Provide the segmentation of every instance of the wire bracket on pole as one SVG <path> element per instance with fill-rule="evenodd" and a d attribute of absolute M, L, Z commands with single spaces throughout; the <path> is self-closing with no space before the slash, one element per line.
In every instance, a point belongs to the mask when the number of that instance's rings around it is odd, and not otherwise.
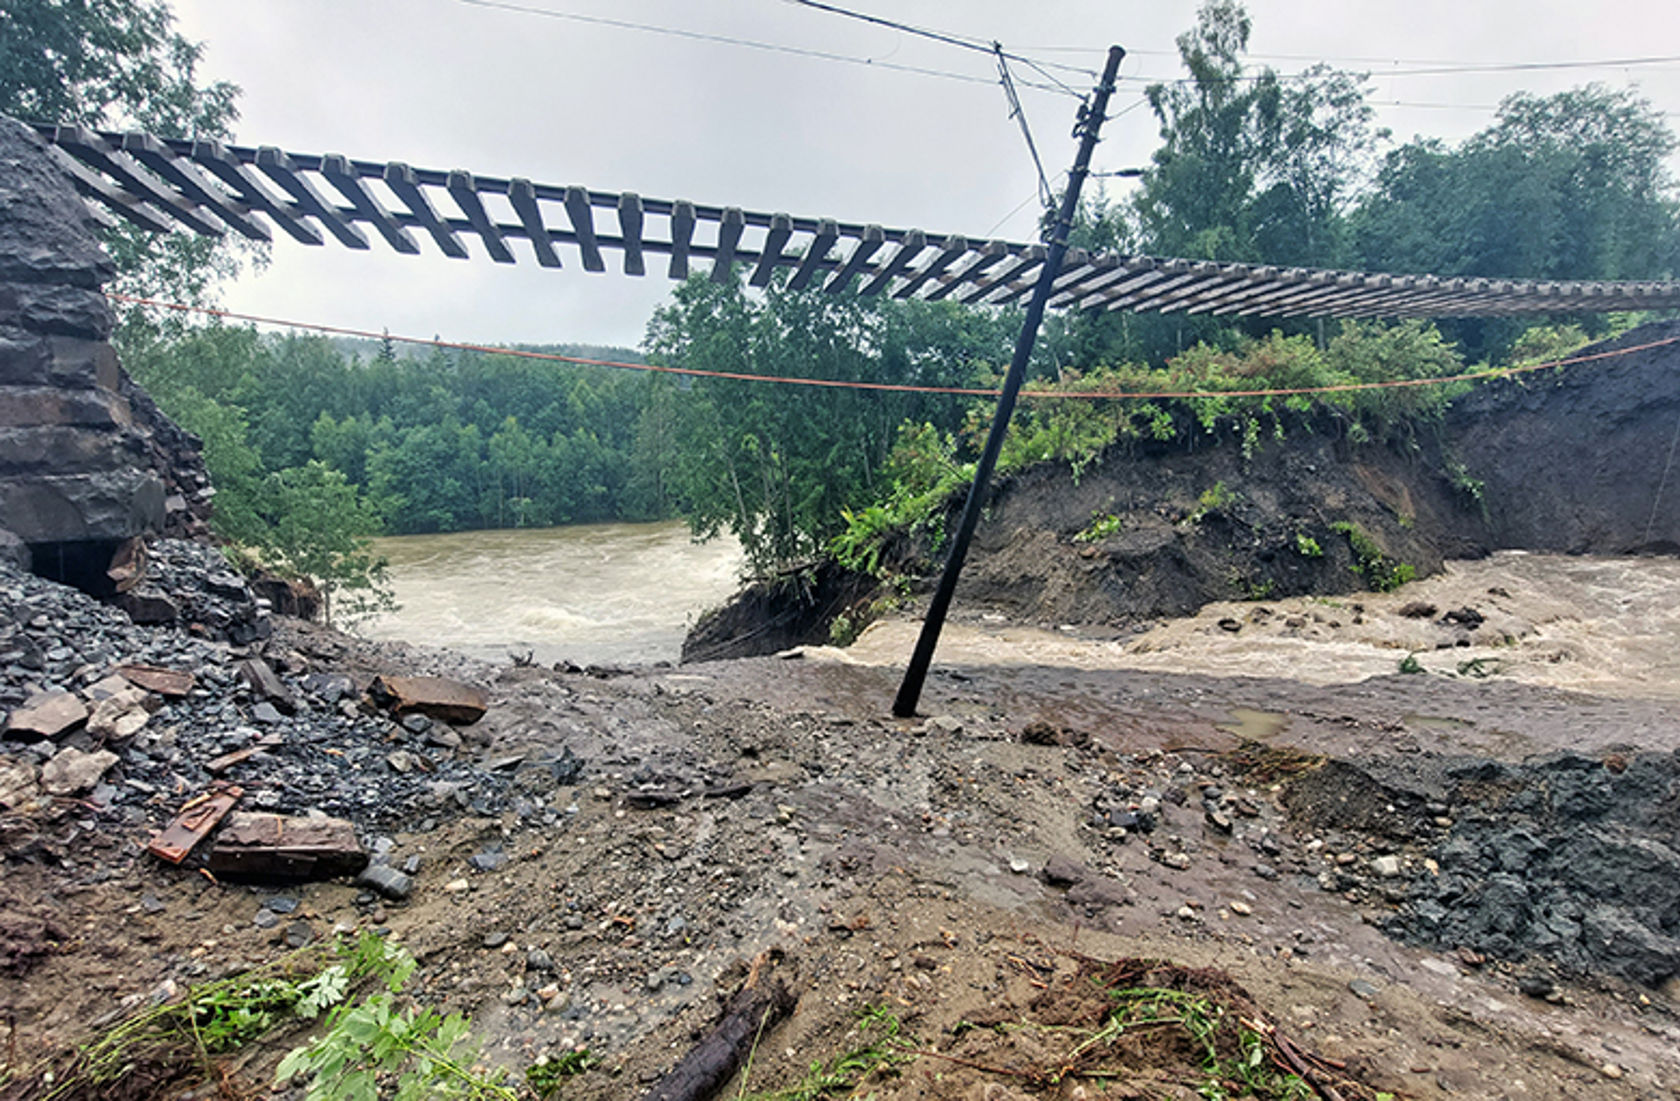
<path fill-rule="evenodd" d="M 1074 131 L 1081 141 L 1049 242 L 1049 251 L 1032 295 L 982 455 L 979 459 L 955 538 L 891 711 L 898 718 L 913 716 L 985 499 L 1007 427 L 1046 308 L 1062 264 L 1080 196 L 1125 50 L 1111 45 L 1104 72 L 1088 103 L 1082 103 Z"/>

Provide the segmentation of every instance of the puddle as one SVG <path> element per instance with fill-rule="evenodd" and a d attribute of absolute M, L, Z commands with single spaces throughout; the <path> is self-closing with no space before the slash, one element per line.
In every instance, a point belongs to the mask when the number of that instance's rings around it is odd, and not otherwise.
<path fill-rule="evenodd" d="M 1216 724 L 1217 728 L 1246 740 L 1264 741 L 1280 733 L 1290 722 L 1289 716 L 1281 713 L 1245 708 L 1233 708 L 1229 710 L 1230 722 Z"/>

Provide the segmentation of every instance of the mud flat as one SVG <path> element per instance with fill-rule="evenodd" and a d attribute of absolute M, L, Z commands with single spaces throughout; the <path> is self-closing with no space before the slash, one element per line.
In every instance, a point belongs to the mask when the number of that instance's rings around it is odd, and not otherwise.
<path fill-rule="evenodd" d="M 1125 1082 L 1136 1096 L 1183 1096 L 1196 1062 L 1172 1043 L 1115 1045 L 1107 1071 L 1065 1057 L 1103 1019 L 1084 994 L 1096 980 L 1208 1000 L 1283 1037 L 1340 1097 L 1664 1097 L 1680 1087 L 1680 952 L 1676 951 L 1680 723 L 1673 695 L 1628 673 L 1591 692 L 1457 670 L 1501 624 L 1535 616 L 1527 588 L 1475 576 L 1476 601 L 1403 592 L 1330 612 L 1382 653 L 1378 676 L 1237 676 L 1073 661 L 1044 650 L 965 652 L 965 635 L 1006 630 L 980 620 L 952 636 L 914 721 L 886 718 L 897 675 L 889 624 L 842 656 L 822 650 L 669 669 L 569 671 L 501 666 L 348 638 L 278 619 L 272 638 L 243 646 L 179 641 L 115 622 L 41 650 L 45 667 L 16 675 L 86 685 L 131 647 L 207 670 L 258 655 L 295 695 L 296 711 L 273 724 L 252 721 L 262 699 L 235 677 L 203 676 L 204 695 L 173 705 L 176 758 L 148 723 L 143 762 L 122 742 L 106 782 L 131 794 L 52 800 L 4 813 L 0 1001 L 16 1025 L 5 1097 L 45 1093 L 28 1068 L 117 1016 L 340 930 L 382 929 L 420 958 L 413 996 L 470 1013 L 491 1060 L 518 1075 L 537 1059 L 587 1047 L 602 1062 L 564 1083 L 564 1098 L 619 1098 L 644 1094 L 709 1030 L 750 962 L 771 951 L 797 1008 L 757 1042 L 747 1092 L 795 1086 L 815 1063 L 880 1040 L 882 1019 L 895 1021 L 903 1058 L 875 1065 L 866 1088 L 884 1098 L 1089 1097 Z M 298 814 L 322 800 L 354 823 L 375 861 L 414 872 L 400 900 L 348 881 L 232 886 L 144 855 L 149 834 L 191 793 L 211 735 L 245 727 L 281 740 L 226 771 L 249 795 Z M 490 711 L 461 739 L 382 716 L 358 695 L 376 673 L 444 672 L 485 688 Z M 1124 642 L 1049 632 L 1037 642 L 1161 660 L 1142 640 L 1280 641 L 1291 605 L 1240 605 L 1204 624 L 1171 622 Z M 21 580 L 11 636 L 20 653 L 69 615 L 99 616 L 78 593 Z M 232 1081 L 264 1089 L 278 1056 L 305 1033 L 298 1025 L 221 1060 Z M 1485 617 L 1465 648 L 1449 612 L 1469 605 Z M 1432 616 L 1403 616 L 1385 600 L 1437 602 Z M 337 676 L 355 689 L 331 704 L 315 691 Z M 147 777 L 165 762 L 183 780 L 180 789 Z M 1396 671 L 1414 646 L 1427 674 Z M 299 775 L 328 780 L 316 795 Z"/>

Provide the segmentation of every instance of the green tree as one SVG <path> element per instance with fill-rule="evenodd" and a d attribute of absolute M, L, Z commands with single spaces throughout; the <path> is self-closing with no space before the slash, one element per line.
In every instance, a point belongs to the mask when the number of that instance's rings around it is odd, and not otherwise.
<path fill-rule="evenodd" d="M 98 128 L 140 129 L 172 137 L 229 138 L 237 115 L 238 87 L 228 82 L 202 83 L 195 74 L 204 47 L 183 37 L 175 28 L 173 12 L 164 0 L 0 0 L 0 112 L 29 121 L 78 124 Z M 223 243 L 185 231 L 159 236 L 124 224 L 106 233 L 106 243 L 119 269 L 118 289 L 188 301 L 201 300 L 214 283 L 237 272 L 241 255 L 265 256 L 245 244 Z"/>
<path fill-rule="evenodd" d="M 341 473 L 313 459 L 303 465 L 273 473 L 264 481 L 261 511 L 269 526 L 263 548 L 272 565 L 316 581 L 322 593 L 324 618 L 328 625 L 333 624 L 336 597 L 339 615 L 355 619 L 394 607 L 387 583 L 387 562 L 372 552 L 369 537 L 379 530 L 379 518 Z"/>

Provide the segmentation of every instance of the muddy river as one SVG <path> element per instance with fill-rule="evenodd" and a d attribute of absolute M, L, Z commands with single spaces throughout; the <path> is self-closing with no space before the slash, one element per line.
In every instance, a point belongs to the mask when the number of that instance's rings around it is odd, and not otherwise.
<path fill-rule="evenodd" d="M 721 602 L 734 591 L 742 557 L 738 545 L 727 536 L 703 545 L 692 543 L 685 523 L 609 524 L 392 537 L 376 540 L 376 550 L 388 559 L 398 611 L 357 627 L 364 636 L 448 647 L 496 662 L 529 652 L 541 663 L 569 660 L 579 664 L 646 663 L 677 660 L 687 626 L 705 609 Z"/>

